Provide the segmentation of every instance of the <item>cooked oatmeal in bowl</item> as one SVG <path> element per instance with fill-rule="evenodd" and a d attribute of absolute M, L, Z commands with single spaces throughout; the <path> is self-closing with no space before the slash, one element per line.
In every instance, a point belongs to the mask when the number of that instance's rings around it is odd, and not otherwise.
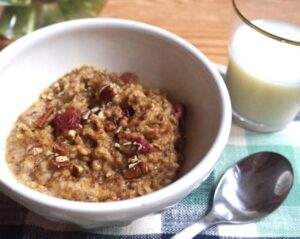
<path fill-rule="evenodd" d="M 132 198 L 147 194 L 166 186 L 176 179 L 177 172 L 183 159 L 182 146 L 183 105 L 179 103 L 171 103 L 162 91 L 146 88 L 142 86 L 137 75 L 128 72 L 122 73 L 110 73 L 91 66 L 82 66 L 66 74 L 42 92 L 37 102 L 19 116 L 7 140 L 6 157 L 9 167 L 20 182 L 33 189 L 49 195 L 69 200 L 93 202 L 116 201 Z"/>
<path fill-rule="evenodd" d="M 36 31 L 13 43 L 0 52 L 0 111 L 1 119 L 0 142 L 0 192 L 37 214 L 48 219 L 80 226 L 87 229 L 93 229 L 105 226 L 127 225 L 131 222 L 146 215 L 152 214 L 161 211 L 182 200 L 205 180 L 215 167 L 226 145 L 230 131 L 231 119 L 231 109 L 229 96 L 223 80 L 212 63 L 192 45 L 175 35 L 162 29 L 141 23 L 119 19 L 107 19 L 99 18 L 66 22 Z M 101 73 L 112 77 L 107 89 L 95 83 L 95 77 L 90 82 L 94 84 L 92 88 L 75 76 L 74 81 L 82 82 L 68 93 L 64 89 L 71 86 L 59 83 L 70 78 L 74 72 L 70 73 L 56 84 L 55 80 L 83 64 L 94 66 L 109 70 Z M 128 100 L 142 104 L 138 108 L 128 101 L 119 105 L 113 101 L 120 102 L 118 85 L 123 90 L 123 84 L 128 91 Z M 115 82 L 126 71 L 133 72 L 140 77 L 143 87 L 135 83 L 125 84 L 128 78 L 135 82 L 136 76 L 127 74 Z M 148 107 L 157 109 L 158 117 L 151 118 Z M 184 125 L 184 146 L 181 150 L 182 130 L 175 124 Z M 93 99 L 83 90 L 89 88 L 95 93 Z M 135 97 L 129 92 L 133 87 L 140 89 Z M 182 120 L 183 107 L 179 103 L 184 103 L 188 111 Z M 161 160 L 154 165 L 155 155 L 162 155 Z M 68 101 L 63 107 L 55 97 Z M 12 134 L 18 135 L 13 142 L 7 142 L 8 137 L 12 140 Z M 140 109 L 147 109 L 144 117 L 140 114 Z M 59 191 L 63 193 L 62 197 L 52 195 Z M 49 87 L 40 97 L 37 102 L 38 94 Z M 154 166 L 162 166 L 162 173 Z M 145 95 L 142 102 L 138 100 L 141 95 Z M 150 99 L 155 99 L 153 105 L 148 103 Z M 44 133 L 47 137 L 39 137 L 40 133 Z M 11 164 L 13 158 L 20 161 Z M 101 202 L 97 190 L 101 190 Z M 141 123 L 140 127 L 134 127 L 137 122 Z M 149 123 L 156 118 L 157 123 Z M 160 138 L 156 140 L 157 130 Z M 164 91 L 151 90 L 147 87 Z M 169 98 L 166 102 L 165 93 Z M 175 143 L 168 147 L 169 142 Z M 105 101 L 111 98 L 111 103 Z M 162 120 L 165 116 L 168 120 Z M 7 160 L 9 154 L 11 159 Z"/>

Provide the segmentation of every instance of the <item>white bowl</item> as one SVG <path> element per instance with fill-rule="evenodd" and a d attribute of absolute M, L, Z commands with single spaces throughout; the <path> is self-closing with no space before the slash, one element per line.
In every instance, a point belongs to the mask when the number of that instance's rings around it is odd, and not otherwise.
<path fill-rule="evenodd" d="M 173 34 L 161 29 L 148 25 L 131 21 L 111 19 L 86 19 L 62 23 L 39 30 L 17 41 L 9 46 L 0 53 L 0 108 L 1 122 L 0 145 L 0 189 L 8 196 L 36 213 L 53 220 L 75 224 L 85 228 L 94 228 L 107 225 L 122 225 L 150 213 L 156 212 L 181 200 L 204 181 L 213 169 L 225 146 L 228 138 L 231 124 L 231 108 L 229 96 L 223 80 L 211 62 L 192 45 Z M 19 114 L 35 101 L 42 89 L 70 70 L 83 64 L 99 66 L 110 71 L 131 71 L 137 73 L 145 85 L 166 90 L 172 97 L 186 105 L 188 109 L 188 116 L 185 124 L 187 144 L 185 151 L 185 162 L 181 171 L 181 177 L 169 186 L 151 194 L 133 199 L 115 202 L 95 203 L 69 201 L 45 195 L 18 183 L 8 168 L 5 158 L 5 145 L 8 134 Z"/>

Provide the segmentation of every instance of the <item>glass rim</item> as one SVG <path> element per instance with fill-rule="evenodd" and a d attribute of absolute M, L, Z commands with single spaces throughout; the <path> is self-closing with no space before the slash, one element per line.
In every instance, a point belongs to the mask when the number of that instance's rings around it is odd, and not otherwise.
<path fill-rule="evenodd" d="M 259 27 L 254 24 L 243 15 L 239 9 L 236 3 L 236 0 L 232 0 L 232 3 L 234 10 L 242 21 L 247 25 L 260 33 L 280 42 L 289 44 L 293 45 L 300 46 L 300 41 L 291 40 L 287 38 L 281 37 L 271 33 Z"/>

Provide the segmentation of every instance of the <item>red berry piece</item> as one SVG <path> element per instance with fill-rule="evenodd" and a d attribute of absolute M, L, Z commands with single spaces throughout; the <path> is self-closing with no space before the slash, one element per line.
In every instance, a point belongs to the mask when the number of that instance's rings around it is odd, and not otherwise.
<path fill-rule="evenodd" d="M 134 136 L 130 135 L 126 138 L 128 138 L 128 140 L 132 142 L 131 152 L 133 155 L 138 154 L 146 154 L 151 153 L 152 149 L 152 148 L 149 142 L 144 137 L 140 136 Z"/>
<path fill-rule="evenodd" d="M 151 152 L 151 147 L 148 141 L 144 138 L 140 137 L 141 138 L 137 138 L 132 142 L 134 143 L 132 144 L 137 143 L 139 147 L 138 148 L 138 152 L 142 154 L 147 154 Z"/>
<path fill-rule="evenodd" d="M 53 126 L 55 130 L 61 130 L 72 129 L 76 129 L 78 126 L 81 120 L 81 116 L 79 111 L 73 108 L 70 108 L 65 111 L 65 112 L 58 114 L 56 114 L 52 122 L 52 126 Z"/>

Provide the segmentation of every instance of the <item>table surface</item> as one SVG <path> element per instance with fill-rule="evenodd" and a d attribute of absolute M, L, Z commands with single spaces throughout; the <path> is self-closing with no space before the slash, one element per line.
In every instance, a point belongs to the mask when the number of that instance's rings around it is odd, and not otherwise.
<path fill-rule="evenodd" d="M 99 16 L 104 17 L 121 18 L 139 21 L 157 26 L 165 29 L 180 36 L 195 46 L 200 50 L 213 62 L 221 64 L 226 64 L 228 51 L 227 46 L 230 33 L 233 11 L 231 5 L 231 0 L 109 0 L 107 4 Z"/>

